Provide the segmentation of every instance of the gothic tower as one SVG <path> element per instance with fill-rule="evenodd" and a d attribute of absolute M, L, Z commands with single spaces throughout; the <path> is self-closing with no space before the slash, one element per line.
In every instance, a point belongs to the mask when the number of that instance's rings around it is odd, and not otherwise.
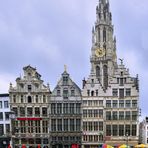
<path fill-rule="evenodd" d="M 82 119 L 83 129 L 82 144 L 82 148 L 96 148 L 101 147 L 105 143 L 114 146 L 118 145 L 125 144 L 132 147 L 138 144 L 139 114 L 139 92 L 138 77 L 131 77 L 128 70 L 123 63 L 123 59 L 120 59 L 121 63 L 117 65 L 116 46 L 116 40 L 114 36 L 114 29 L 113 29 L 111 13 L 109 7 L 109 0 L 99 0 L 99 4 L 96 8 L 96 21 L 94 26 L 92 30 L 92 41 L 91 56 L 90 60 L 91 64 L 91 71 L 89 76 L 87 80 L 83 80 L 82 98 L 83 102 L 82 108 L 83 114 Z"/>
<path fill-rule="evenodd" d="M 108 82 L 110 78 L 113 74 L 114 72 L 114 68 L 115 68 L 117 64 L 116 57 L 116 40 L 114 36 L 113 38 L 113 33 L 114 31 L 112 23 L 112 16 L 109 7 L 109 1 L 107 0 L 99 0 L 99 4 L 96 8 L 96 20 L 95 25 L 92 30 L 92 39 L 91 58 L 90 57 L 91 65 L 91 75 L 95 75 L 102 86 L 103 86 L 104 90 L 106 90 L 108 86 Z"/>

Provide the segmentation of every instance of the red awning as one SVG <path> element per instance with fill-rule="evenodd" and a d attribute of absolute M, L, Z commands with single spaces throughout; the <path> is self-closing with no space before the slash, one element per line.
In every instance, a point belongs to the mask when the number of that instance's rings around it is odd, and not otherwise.
<path fill-rule="evenodd" d="M 42 120 L 42 118 L 28 118 L 24 117 L 26 118 L 17 118 L 17 120 L 24 120 L 22 121 L 27 120 L 31 120 L 35 121 L 38 120 Z"/>

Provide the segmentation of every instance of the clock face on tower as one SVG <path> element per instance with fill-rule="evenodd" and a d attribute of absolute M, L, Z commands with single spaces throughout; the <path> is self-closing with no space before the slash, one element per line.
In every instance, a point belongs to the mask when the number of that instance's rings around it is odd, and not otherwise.
<path fill-rule="evenodd" d="M 95 55 L 98 57 L 103 57 L 105 54 L 105 49 L 103 48 L 97 48 L 95 51 Z"/>

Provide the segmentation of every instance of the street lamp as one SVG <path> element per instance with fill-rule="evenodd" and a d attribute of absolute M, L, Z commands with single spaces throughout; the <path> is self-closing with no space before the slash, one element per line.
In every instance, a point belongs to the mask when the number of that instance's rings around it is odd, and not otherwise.
<path fill-rule="evenodd" d="M 9 114 L 9 119 L 11 119 L 11 143 L 13 146 L 14 148 L 14 146 L 13 143 L 14 145 L 13 138 L 14 134 L 15 136 L 15 131 L 14 122 L 16 118 L 15 112 L 14 111 L 10 111 Z"/>

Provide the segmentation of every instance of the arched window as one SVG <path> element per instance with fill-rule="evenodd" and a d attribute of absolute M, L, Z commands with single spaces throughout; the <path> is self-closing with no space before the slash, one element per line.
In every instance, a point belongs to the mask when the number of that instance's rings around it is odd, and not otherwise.
<path fill-rule="evenodd" d="M 104 42 L 103 48 L 106 49 L 106 44 Z"/>
<path fill-rule="evenodd" d="M 100 77 L 100 67 L 98 66 L 96 66 L 96 77 Z"/>
<path fill-rule="evenodd" d="M 103 33 L 103 42 L 106 42 L 106 28 L 104 26 Z"/>
<path fill-rule="evenodd" d="M 32 103 L 32 99 L 31 96 L 28 96 L 28 103 Z"/>
<path fill-rule="evenodd" d="M 103 70 L 104 82 L 104 88 L 106 89 L 108 86 L 108 69 L 107 65 L 105 65 L 103 66 Z"/>
<path fill-rule="evenodd" d="M 98 40 L 100 43 L 100 28 L 98 28 Z"/>
<path fill-rule="evenodd" d="M 94 96 L 94 91 L 91 91 L 91 96 Z"/>

